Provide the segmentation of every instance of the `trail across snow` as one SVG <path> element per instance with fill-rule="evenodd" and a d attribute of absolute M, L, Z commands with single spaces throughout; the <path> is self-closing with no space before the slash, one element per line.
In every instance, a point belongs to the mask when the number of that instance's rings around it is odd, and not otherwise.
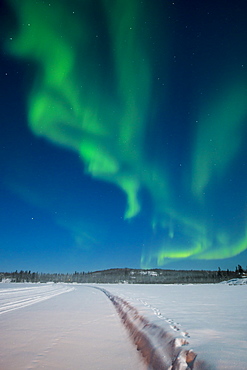
<path fill-rule="evenodd" d="M 58 284 L 26 285 L 26 286 L 20 284 L 19 288 L 18 284 L 13 287 L 7 288 L 6 285 L 8 284 L 0 284 L 0 315 L 14 310 L 17 310 L 54 297 L 58 295 L 70 292 L 76 288 L 70 286 Z"/>

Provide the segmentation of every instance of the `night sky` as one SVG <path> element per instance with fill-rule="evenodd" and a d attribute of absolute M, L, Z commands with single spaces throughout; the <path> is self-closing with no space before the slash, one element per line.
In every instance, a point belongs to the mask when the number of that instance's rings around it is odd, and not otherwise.
<path fill-rule="evenodd" d="M 1 60 L 0 86 L 1 90 L 0 129 L 0 271 L 25 270 L 48 272 L 90 271 L 114 267 L 192 269 L 235 269 L 236 264 L 247 265 L 247 28 L 246 20 L 247 5 L 245 0 L 224 2 L 217 0 L 197 1 L 169 0 L 1 0 L 0 24 Z"/>

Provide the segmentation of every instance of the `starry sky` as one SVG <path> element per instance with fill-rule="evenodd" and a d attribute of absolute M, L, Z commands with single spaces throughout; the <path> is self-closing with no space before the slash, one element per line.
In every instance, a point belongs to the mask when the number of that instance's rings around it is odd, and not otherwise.
<path fill-rule="evenodd" d="M 234 269 L 237 264 L 247 266 L 247 48 L 246 1 L 224 2 L 217 0 L 199 1 L 167 0 L 1 0 L 0 27 L 1 64 L 0 155 L 0 271 L 25 270 L 48 272 L 89 271 L 117 267 L 191 269 Z"/>

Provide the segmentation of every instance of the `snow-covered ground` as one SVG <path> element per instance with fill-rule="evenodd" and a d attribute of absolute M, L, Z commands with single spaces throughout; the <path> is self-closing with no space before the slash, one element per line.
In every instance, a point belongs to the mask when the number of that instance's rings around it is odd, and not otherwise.
<path fill-rule="evenodd" d="M 167 357 L 166 361 L 170 361 L 175 352 L 178 356 L 185 351 L 197 354 L 196 361 L 186 363 L 182 361 L 172 369 L 211 369 L 226 370 L 247 369 L 247 316 L 246 312 L 247 302 L 247 284 L 241 286 L 237 280 L 234 285 L 224 284 L 192 285 L 132 285 L 124 284 L 90 285 L 42 284 L 0 284 L 0 370 L 25 369 L 66 369 L 109 370 L 134 369 L 139 370 L 147 368 L 141 360 L 139 354 L 122 322 L 127 322 L 127 316 L 153 344 L 159 346 L 161 339 L 163 347 L 174 338 L 174 344 L 183 352 L 167 350 L 159 353 Z M 122 312 L 121 319 L 116 310 L 121 306 Z M 165 338 L 159 333 L 168 333 Z M 140 343 L 140 334 L 136 335 Z"/>

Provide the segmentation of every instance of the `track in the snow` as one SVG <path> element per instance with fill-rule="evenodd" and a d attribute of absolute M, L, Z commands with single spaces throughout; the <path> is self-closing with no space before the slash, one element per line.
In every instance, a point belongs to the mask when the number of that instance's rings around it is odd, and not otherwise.
<path fill-rule="evenodd" d="M 70 287 L 66 285 L 58 284 L 44 284 L 37 286 L 23 287 L 12 289 L 0 289 L 0 315 L 11 311 L 20 309 L 24 307 L 29 306 L 34 304 L 54 297 L 58 295 L 66 293 L 74 290 L 74 287 Z"/>

